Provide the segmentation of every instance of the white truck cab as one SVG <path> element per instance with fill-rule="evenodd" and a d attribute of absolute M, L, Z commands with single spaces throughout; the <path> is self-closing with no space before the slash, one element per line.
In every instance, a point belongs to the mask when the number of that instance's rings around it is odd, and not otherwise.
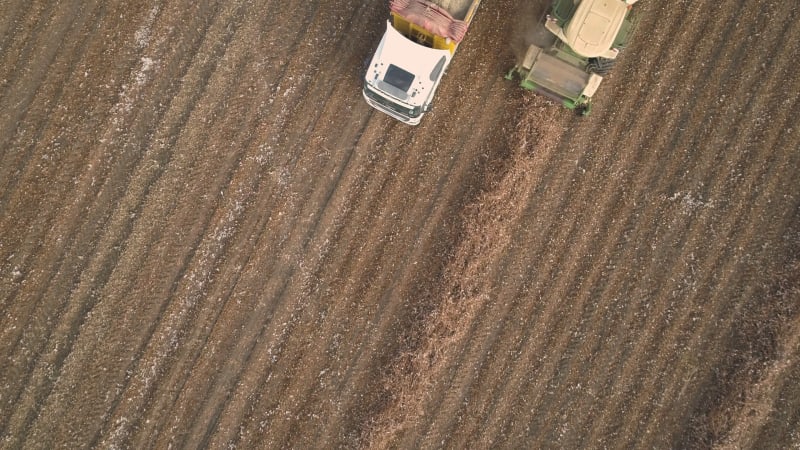
<path fill-rule="evenodd" d="M 424 114 L 429 108 L 435 92 L 452 57 L 451 51 L 444 49 L 435 49 L 417 43 L 407 38 L 393 27 L 391 22 L 387 21 L 387 29 L 367 69 L 363 91 L 364 98 L 371 106 L 405 123 L 412 125 L 419 124 Z"/>
<path fill-rule="evenodd" d="M 435 93 L 456 50 L 463 38 L 481 0 L 389 0 L 390 18 L 387 22 L 387 28 L 367 68 L 364 79 L 363 96 L 370 106 L 406 124 L 417 125 L 429 109 Z"/>

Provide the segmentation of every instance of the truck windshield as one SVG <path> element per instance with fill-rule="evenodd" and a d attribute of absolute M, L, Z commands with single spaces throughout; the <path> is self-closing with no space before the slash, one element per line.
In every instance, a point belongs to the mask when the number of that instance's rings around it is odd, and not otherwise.
<path fill-rule="evenodd" d="M 392 64 L 389 64 L 384 77 L 385 82 L 407 93 L 412 84 L 415 77 L 413 74 Z"/>

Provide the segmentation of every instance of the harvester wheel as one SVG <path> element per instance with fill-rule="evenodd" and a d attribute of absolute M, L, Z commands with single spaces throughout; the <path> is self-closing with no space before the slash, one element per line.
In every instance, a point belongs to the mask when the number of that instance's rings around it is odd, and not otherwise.
<path fill-rule="evenodd" d="M 601 76 L 605 76 L 610 72 L 614 65 L 615 61 L 614 59 L 610 59 L 599 57 L 597 58 L 590 58 L 587 65 L 587 71 Z"/>

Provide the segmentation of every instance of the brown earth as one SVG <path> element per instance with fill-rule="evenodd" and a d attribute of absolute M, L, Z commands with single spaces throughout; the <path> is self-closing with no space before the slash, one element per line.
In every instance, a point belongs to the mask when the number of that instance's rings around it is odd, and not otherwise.
<path fill-rule="evenodd" d="M 0 432 L 1 448 L 155 447 L 642 448 L 800 448 L 800 126 L 796 117 L 800 79 L 794 72 L 800 48 L 800 8 L 794 1 L 641 1 L 637 35 L 599 91 L 592 116 L 583 119 L 503 79 L 547 1 L 485 0 L 421 126 L 410 128 L 368 108 L 360 96 L 362 68 L 380 38 L 388 12 L 384 2 L 363 0 L 278 1 L 274 0 L 192 1 L 0 0 Z"/>

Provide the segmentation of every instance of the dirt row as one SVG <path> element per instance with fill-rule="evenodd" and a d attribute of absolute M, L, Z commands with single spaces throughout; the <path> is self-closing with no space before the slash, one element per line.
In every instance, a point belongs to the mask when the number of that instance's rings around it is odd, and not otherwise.
<path fill-rule="evenodd" d="M 800 206 L 797 98 L 800 87 L 791 62 L 800 41 L 797 7 L 777 0 L 756 6 L 734 1 L 639 2 L 636 37 L 600 89 L 592 116 L 583 119 L 503 79 L 548 2 L 485 0 L 437 95 L 434 109 L 419 127 L 407 127 L 367 107 L 360 95 L 362 68 L 386 27 L 387 5 L 365 0 L 322 0 L 291 4 L 273 0 L 128 2 L 63 0 L 57 3 L 0 0 L 0 282 L 0 440 L 3 448 L 104 447 L 453 447 L 669 447 L 788 448 L 800 446 L 799 305 Z"/>

